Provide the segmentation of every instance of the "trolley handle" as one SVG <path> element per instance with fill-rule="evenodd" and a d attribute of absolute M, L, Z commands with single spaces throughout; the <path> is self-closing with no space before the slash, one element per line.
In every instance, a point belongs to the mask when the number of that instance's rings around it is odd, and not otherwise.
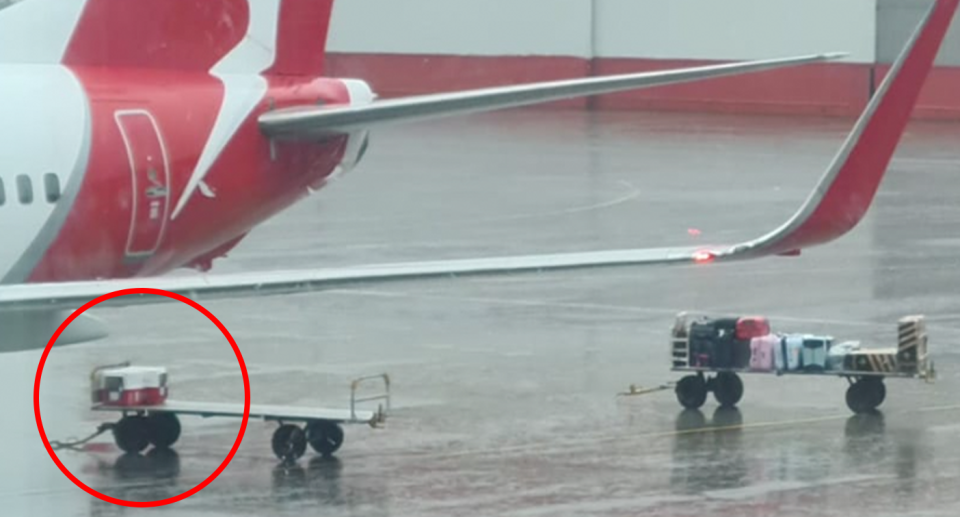
<path fill-rule="evenodd" d="M 389 375 L 385 373 L 384 374 L 374 375 L 357 378 L 351 384 L 351 398 L 350 403 L 351 419 L 357 422 L 356 407 L 357 403 L 382 400 L 385 402 L 380 406 L 372 424 L 378 422 L 382 422 L 391 408 L 391 383 Z M 378 379 L 383 381 L 384 391 L 378 394 L 360 397 L 357 396 L 357 390 L 365 382 Z"/>

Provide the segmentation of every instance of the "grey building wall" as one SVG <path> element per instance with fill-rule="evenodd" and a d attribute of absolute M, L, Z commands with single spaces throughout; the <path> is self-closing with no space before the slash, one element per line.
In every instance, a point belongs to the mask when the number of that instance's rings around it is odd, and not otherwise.
<path fill-rule="evenodd" d="M 891 64 L 896 58 L 924 15 L 933 4 L 931 0 L 877 0 L 877 63 Z M 937 66 L 960 66 L 960 14 L 959 12 L 941 49 L 937 62 Z"/>

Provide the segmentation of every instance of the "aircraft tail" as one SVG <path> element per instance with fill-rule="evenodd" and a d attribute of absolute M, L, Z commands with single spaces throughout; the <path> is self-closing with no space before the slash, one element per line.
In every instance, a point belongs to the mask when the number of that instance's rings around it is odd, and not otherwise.
<path fill-rule="evenodd" d="M 0 60 L 31 63 L 60 62 L 69 66 L 163 69 L 191 71 L 215 71 L 221 73 L 288 75 L 316 77 L 322 75 L 327 36 L 334 0 L 59 0 L 43 2 L 22 2 L 0 11 Z"/>

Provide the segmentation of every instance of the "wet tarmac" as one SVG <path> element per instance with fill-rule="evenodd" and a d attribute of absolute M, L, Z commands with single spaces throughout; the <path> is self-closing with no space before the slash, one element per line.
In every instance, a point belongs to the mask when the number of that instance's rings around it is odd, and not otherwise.
<path fill-rule="evenodd" d="M 914 123 L 866 221 L 844 240 L 804 255 L 731 265 L 421 282 L 268 299 L 224 301 L 206 305 L 234 334 L 248 364 L 254 403 L 345 406 L 351 378 L 388 371 L 393 379 L 394 409 L 385 429 L 347 427 L 347 442 L 333 461 L 306 455 L 295 468 L 279 467 L 268 446 L 274 425 L 251 421 L 235 459 L 207 489 L 162 511 L 172 516 L 299 515 L 686 515 L 955 516 L 960 510 L 960 449 L 956 447 L 960 421 L 960 304 L 958 268 L 960 213 L 960 125 Z M 853 121 L 666 114 L 627 114 L 531 111 L 506 113 L 380 132 L 362 168 L 254 232 L 216 271 L 236 271 L 733 241 L 771 230 L 800 206 Z M 926 313 L 939 381 L 891 380 L 881 416 L 852 417 L 844 403 L 845 381 L 831 377 L 787 378 L 746 376 L 747 393 L 738 410 L 718 411 L 712 399 L 700 412 L 682 412 L 671 391 L 628 399 L 614 396 L 633 383 L 650 386 L 679 378 L 668 371 L 668 331 L 676 311 L 769 314 L 778 330 L 823 333 L 880 346 L 893 346 L 899 316 Z M 44 371 L 40 402 L 45 430 L 53 440 L 83 435 L 104 419 L 87 412 L 86 375 L 92 365 L 124 359 L 169 366 L 176 398 L 242 401 L 240 376 L 229 345 L 211 324 L 186 307 L 164 305 L 99 312 L 115 331 L 111 338 L 94 344 L 54 350 Z M 146 513 L 98 501 L 75 486 L 54 466 L 38 438 L 29 397 L 39 353 L 5 355 L 0 363 L 7 413 L 1 426 L 0 498 L 4 516 L 108 516 Z M 173 454 L 123 458 L 105 437 L 85 452 L 61 451 L 58 457 L 86 484 L 116 498 L 145 501 L 177 495 L 207 478 L 223 460 L 237 435 L 238 421 L 183 418 L 184 436 Z"/>

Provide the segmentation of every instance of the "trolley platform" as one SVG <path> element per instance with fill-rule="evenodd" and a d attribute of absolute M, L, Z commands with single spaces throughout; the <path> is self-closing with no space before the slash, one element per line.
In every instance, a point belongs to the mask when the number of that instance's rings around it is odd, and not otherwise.
<path fill-rule="evenodd" d="M 375 428 L 383 425 L 390 409 L 390 377 L 386 374 L 358 378 L 352 382 L 349 407 L 344 409 L 250 404 L 249 419 L 276 422 L 280 424 L 272 436 L 271 446 L 276 456 L 285 461 L 293 461 L 303 456 L 308 445 L 320 454 L 328 456 L 340 449 L 344 439 L 343 424 L 364 424 Z M 110 430 L 118 447 L 128 453 L 139 453 L 151 446 L 160 449 L 171 448 L 182 434 L 179 416 L 241 418 L 244 414 L 244 404 L 173 400 L 163 399 L 160 403 L 140 404 L 124 403 L 122 382 L 112 382 L 121 387 L 112 394 L 116 402 L 103 402 L 102 374 L 117 366 L 126 367 L 125 373 L 131 371 L 128 363 L 109 367 L 98 367 L 92 374 L 94 403 L 91 407 L 91 411 L 121 413 L 121 418 L 116 422 L 102 425 L 97 434 Z M 383 390 L 367 396 L 358 396 L 359 387 L 372 381 L 381 381 Z M 376 410 L 358 409 L 358 405 L 369 402 L 380 402 Z"/>

